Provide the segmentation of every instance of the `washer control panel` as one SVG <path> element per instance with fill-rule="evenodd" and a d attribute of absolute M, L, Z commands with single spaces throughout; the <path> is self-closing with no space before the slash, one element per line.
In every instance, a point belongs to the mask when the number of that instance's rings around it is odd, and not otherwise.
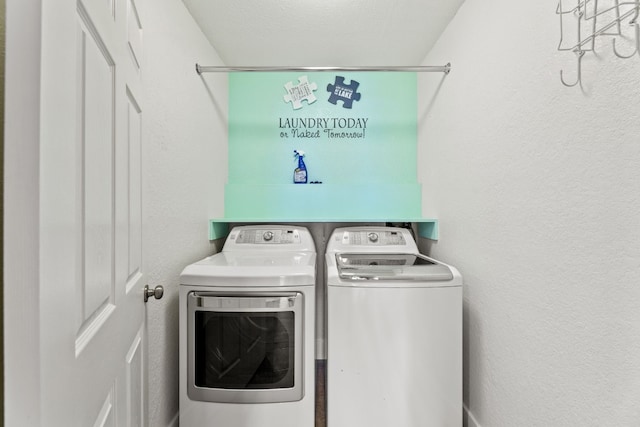
<path fill-rule="evenodd" d="M 419 253 L 419 251 L 411 230 L 406 228 L 394 227 L 370 226 L 356 226 L 354 227 L 346 227 L 336 228 L 327 242 L 326 253 L 348 252 L 353 253 Z"/>
<path fill-rule="evenodd" d="M 245 229 L 241 230 L 235 235 L 230 235 L 230 238 L 235 238 L 235 244 L 274 244 L 278 245 L 283 244 L 300 244 L 301 240 L 299 229 L 266 229 Z"/>
<path fill-rule="evenodd" d="M 367 245 L 388 246 L 407 245 L 406 240 L 402 232 L 397 231 L 381 230 L 359 230 L 355 231 L 345 231 L 342 237 L 342 245 Z"/>

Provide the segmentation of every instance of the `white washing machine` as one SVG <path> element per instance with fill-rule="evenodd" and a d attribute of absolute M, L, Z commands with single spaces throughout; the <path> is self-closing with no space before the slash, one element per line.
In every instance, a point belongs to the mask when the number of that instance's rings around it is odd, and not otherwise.
<path fill-rule="evenodd" d="M 327 427 L 389 427 L 462 426 L 462 277 L 455 268 L 421 255 L 409 230 L 389 227 L 336 228 L 327 244 L 326 260 L 328 293 Z"/>
<path fill-rule="evenodd" d="M 180 277 L 179 313 L 180 425 L 184 427 L 313 427 L 315 415 L 315 381 L 314 348 L 316 253 L 311 233 L 304 227 L 272 225 L 234 227 L 230 233 L 221 252 L 186 267 Z"/>

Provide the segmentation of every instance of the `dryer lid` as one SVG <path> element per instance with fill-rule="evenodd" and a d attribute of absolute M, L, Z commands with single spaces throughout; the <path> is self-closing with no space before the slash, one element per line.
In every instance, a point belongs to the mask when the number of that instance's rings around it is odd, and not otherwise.
<path fill-rule="evenodd" d="M 449 267 L 420 254 L 400 253 L 337 253 L 336 258 L 336 264 L 338 269 L 339 277 L 346 280 L 394 280 L 417 281 L 447 281 L 452 280 L 454 276 Z"/>
<path fill-rule="evenodd" d="M 188 266 L 182 272 L 180 278 L 181 284 L 188 285 L 243 286 L 274 286 L 311 285 L 315 284 L 316 262 L 316 254 L 309 252 L 278 252 L 268 253 L 267 252 L 220 252 Z"/>

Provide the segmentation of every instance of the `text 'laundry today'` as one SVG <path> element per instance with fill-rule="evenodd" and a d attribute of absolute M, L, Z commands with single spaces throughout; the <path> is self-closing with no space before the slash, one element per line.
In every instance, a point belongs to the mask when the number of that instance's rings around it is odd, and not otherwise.
<path fill-rule="evenodd" d="M 368 118 L 279 118 L 279 128 L 284 129 L 365 129 L 367 126 Z"/>

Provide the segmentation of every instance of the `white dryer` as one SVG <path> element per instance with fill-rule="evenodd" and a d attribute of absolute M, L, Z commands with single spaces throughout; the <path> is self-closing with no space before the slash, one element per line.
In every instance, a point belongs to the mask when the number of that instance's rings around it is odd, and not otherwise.
<path fill-rule="evenodd" d="M 303 227 L 272 225 L 235 227 L 230 233 L 221 252 L 186 267 L 180 276 L 179 311 L 180 426 L 187 427 L 223 426 L 231 427 L 314 427 L 315 405 L 314 341 L 316 254 L 314 242 L 308 230 Z"/>
<path fill-rule="evenodd" d="M 328 293 L 327 427 L 423 427 L 427 426 L 458 427 L 462 426 L 462 278 L 455 268 L 420 254 L 409 229 L 388 227 L 336 228 L 327 244 L 326 261 Z"/>

